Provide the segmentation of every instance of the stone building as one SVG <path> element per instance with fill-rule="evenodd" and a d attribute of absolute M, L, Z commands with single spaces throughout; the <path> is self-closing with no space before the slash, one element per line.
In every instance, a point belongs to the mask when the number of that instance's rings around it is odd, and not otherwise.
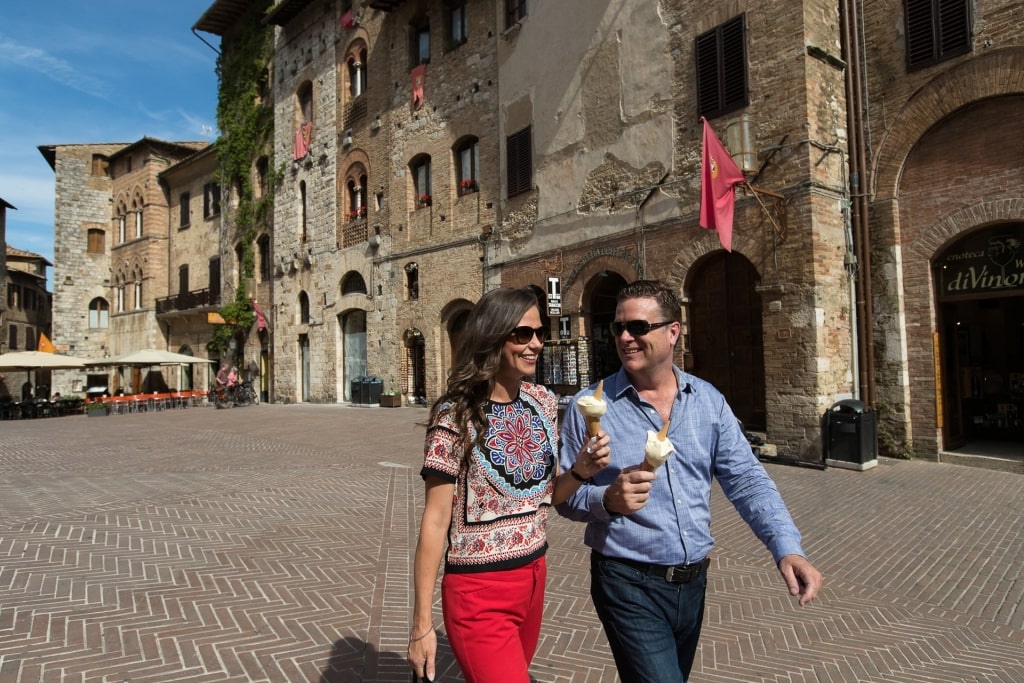
<path fill-rule="evenodd" d="M 174 352 L 219 360 L 208 352 L 207 346 L 213 337 L 210 315 L 218 312 L 222 301 L 223 284 L 221 262 L 221 189 L 217 179 L 217 159 L 214 147 L 210 146 L 159 173 L 159 180 L 167 198 L 168 214 L 167 256 L 166 269 L 157 275 L 166 281 L 163 287 L 165 295 L 155 299 L 155 319 L 166 345 L 161 347 Z M 205 367 L 184 366 L 173 369 L 172 387 L 180 390 L 205 389 L 211 380 Z"/>
<path fill-rule="evenodd" d="M 540 378 L 564 395 L 618 367 L 608 329 L 617 287 L 637 277 L 663 278 L 685 301 L 681 365 L 721 387 L 745 425 L 762 432 L 784 452 L 807 461 L 821 458 L 821 415 L 840 399 L 859 399 L 876 410 L 882 453 L 950 457 L 964 444 L 997 439 L 1013 448 L 1024 442 L 1024 214 L 1021 175 L 1024 34 L 1008 0 L 721 3 L 604 1 L 583 3 L 413 0 L 215 0 L 195 27 L 222 36 L 222 49 L 236 49 L 248 11 L 256 10 L 274 42 L 258 95 L 273 109 L 273 139 L 250 173 L 265 180 L 274 210 L 252 233 L 232 232 L 239 192 L 226 188 L 217 249 L 194 261 L 106 238 L 139 199 L 173 226 L 177 192 L 197 192 L 212 156 L 151 174 L 103 169 L 104 163 L 142 163 L 165 143 L 45 148 L 58 177 L 54 340 L 93 354 L 145 335 L 170 334 L 178 346 L 202 344 L 199 307 L 186 316 L 135 312 L 135 286 L 142 282 L 142 302 L 183 292 L 182 266 L 188 266 L 188 291 L 215 286 L 213 259 L 220 257 L 221 300 L 247 298 L 262 305 L 266 325 L 239 338 L 246 359 L 258 356 L 270 398 L 282 401 L 362 401 L 368 375 L 413 401 L 431 401 L 442 389 L 464 316 L 482 292 L 501 283 L 537 289 L 555 337 L 546 352 Z M 732 251 L 698 224 L 703 116 L 727 146 L 749 182 L 737 189 Z M 94 330 L 85 323 L 91 302 L 115 297 L 123 285 L 127 309 L 114 330 Z M 163 201 L 144 194 L 145 178 L 168 185 Z M 103 254 L 87 249 L 92 232 L 105 236 Z M 147 281 L 163 267 L 162 288 Z M 192 238 L 177 227 L 178 245 Z"/>
<path fill-rule="evenodd" d="M 18 249 L 8 244 L 4 248 L 3 307 L 0 318 L 0 329 L 2 333 L 0 340 L 0 353 L 15 351 L 38 351 L 41 335 L 51 336 L 51 296 L 47 288 L 47 268 L 53 265 L 45 258 L 37 254 Z M 28 373 L 13 371 L 4 371 L 0 376 L 0 396 L 9 396 L 17 400 L 22 400 L 23 385 L 31 378 L 35 383 L 30 389 L 34 395 L 50 396 L 51 373 L 47 371 L 35 371 Z M 36 393 L 38 387 L 44 387 L 41 394 Z"/>
<path fill-rule="evenodd" d="M 156 300 L 168 295 L 168 253 L 169 213 L 168 198 L 159 181 L 160 173 L 208 144 L 203 142 L 170 142 L 145 137 L 134 143 L 75 144 L 39 146 L 55 174 L 53 340 L 57 347 L 77 357 L 97 359 L 149 348 L 166 348 L 167 341 L 156 320 Z M 109 371 L 99 368 L 87 374 L 83 385 L 80 372 L 55 371 L 54 388 L 69 396 L 90 386 L 106 386 L 113 390 L 140 391 L 148 388 L 145 368 L 119 368 Z M 166 384 L 166 377 L 153 375 L 152 381 Z"/>

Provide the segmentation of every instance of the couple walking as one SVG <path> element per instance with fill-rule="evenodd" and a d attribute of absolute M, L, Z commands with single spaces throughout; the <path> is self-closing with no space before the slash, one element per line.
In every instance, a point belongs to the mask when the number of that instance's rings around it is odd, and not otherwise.
<path fill-rule="evenodd" d="M 776 488 L 755 456 L 724 397 L 708 383 L 681 371 L 672 361 L 681 326 L 681 305 L 674 293 L 660 282 L 640 280 L 619 291 L 612 330 L 622 369 L 602 381 L 607 410 L 597 436 L 590 436 L 575 403 L 566 409 L 559 434 L 556 397 L 545 388 L 524 380 L 534 374 L 547 335 L 535 295 L 528 289 L 496 289 L 484 295 L 469 315 L 444 394 L 433 404 L 427 428 L 424 466 L 425 502 L 415 555 L 413 619 L 407 657 L 414 676 L 433 680 L 438 641 L 431 609 L 440 565 L 445 562 L 441 590 L 445 631 L 467 683 L 530 683 L 528 669 L 539 639 L 546 577 L 546 519 L 551 506 L 568 518 L 587 523 L 583 541 L 591 548 L 591 597 L 613 653 L 620 678 L 630 683 L 686 681 L 695 656 L 703 616 L 708 560 L 712 545 L 709 495 L 713 478 L 771 553 L 789 591 L 803 606 L 815 597 L 823 578 L 804 556 L 798 532 Z M 646 438 L 664 426 L 675 451 L 656 473 L 640 467 Z M 577 395 L 593 395 L 594 386 Z"/>

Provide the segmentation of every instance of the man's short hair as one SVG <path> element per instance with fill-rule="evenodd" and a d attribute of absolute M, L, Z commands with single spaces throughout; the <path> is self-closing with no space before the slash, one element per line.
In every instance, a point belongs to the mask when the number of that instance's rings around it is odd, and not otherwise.
<path fill-rule="evenodd" d="M 621 288 L 617 295 L 617 303 L 636 298 L 650 298 L 655 300 L 658 304 L 664 320 L 669 320 L 682 323 L 681 309 L 682 305 L 679 299 L 673 291 L 660 280 L 637 280 Z"/>

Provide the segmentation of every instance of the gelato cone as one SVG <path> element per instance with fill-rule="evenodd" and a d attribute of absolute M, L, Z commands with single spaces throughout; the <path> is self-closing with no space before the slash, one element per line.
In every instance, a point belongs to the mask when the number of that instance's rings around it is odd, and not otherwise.
<path fill-rule="evenodd" d="M 594 394 L 591 396 L 583 396 L 577 400 L 577 405 L 585 420 L 588 436 L 593 437 L 599 433 L 600 429 L 600 419 L 605 413 L 607 409 L 606 403 L 603 399 L 603 378 L 598 384 Z"/>
<path fill-rule="evenodd" d="M 674 446 L 667 438 L 667 432 L 671 421 L 667 419 L 659 433 L 648 429 L 645 450 L 645 458 L 641 466 L 642 471 L 654 472 L 662 465 L 666 462 L 672 452 L 674 452 Z"/>

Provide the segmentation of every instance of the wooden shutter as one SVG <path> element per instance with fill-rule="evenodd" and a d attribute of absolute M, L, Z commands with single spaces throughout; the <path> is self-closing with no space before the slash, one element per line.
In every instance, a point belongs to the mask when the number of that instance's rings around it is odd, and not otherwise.
<path fill-rule="evenodd" d="M 511 197 L 529 191 L 531 187 L 532 166 L 531 139 L 531 129 L 528 127 L 507 137 L 507 170 L 508 196 Z"/>

